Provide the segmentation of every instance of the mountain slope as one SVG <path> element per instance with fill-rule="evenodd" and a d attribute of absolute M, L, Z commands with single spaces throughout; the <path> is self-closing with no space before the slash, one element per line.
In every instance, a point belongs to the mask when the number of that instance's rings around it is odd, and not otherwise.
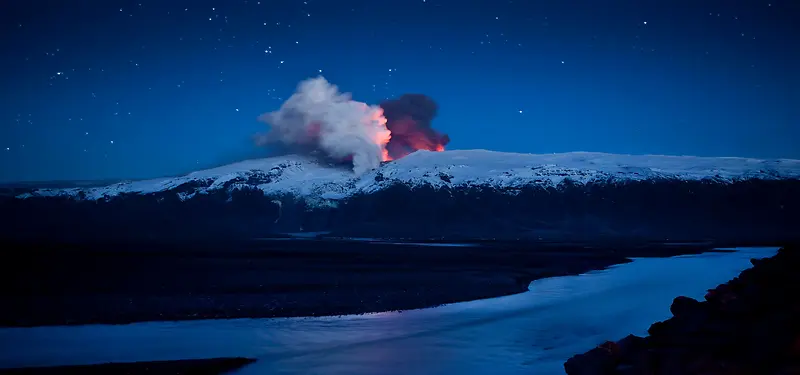
<path fill-rule="evenodd" d="M 287 232 L 328 231 L 347 236 L 408 237 L 494 237 L 550 239 L 591 239 L 599 237 L 665 239 L 745 238 L 758 241 L 779 240 L 792 237 L 798 222 L 800 183 L 800 161 L 678 156 L 639 156 L 581 152 L 543 155 L 502 153 L 482 150 L 418 152 L 357 177 L 347 168 L 295 155 L 246 161 L 172 178 L 125 182 L 99 187 L 17 190 L 0 202 L 6 214 L 0 235 L 9 238 L 47 237 L 52 238 L 186 238 L 199 236 L 249 238 Z"/>

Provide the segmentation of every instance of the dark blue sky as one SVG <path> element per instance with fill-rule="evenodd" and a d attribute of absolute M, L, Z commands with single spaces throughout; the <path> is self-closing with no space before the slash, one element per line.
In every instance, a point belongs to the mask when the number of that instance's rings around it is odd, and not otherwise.
<path fill-rule="evenodd" d="M 0 97 L 0 181 L 155 177 L 267 154 L 252 145 L 251 135 L 266 129 L 255 117 L 278 108 L 301 80 L 321 74 L 359 101 L 374 103 L 407 92 L 420 92 L 435 98 L 442 109 L 433 126 L 451 135 L 450 149 L 482 148 L 503 151 L 541 153 L 574 151 L 800 158 L 800 24 L 800 3 L 792 0 L 759 1 L 642 0 L 596 1 L 387 0 L 375 1 L 291 0 L 232 0 L 220 1 L 8 0 L 0 2 L 0 65 L 3 75 Z"/>

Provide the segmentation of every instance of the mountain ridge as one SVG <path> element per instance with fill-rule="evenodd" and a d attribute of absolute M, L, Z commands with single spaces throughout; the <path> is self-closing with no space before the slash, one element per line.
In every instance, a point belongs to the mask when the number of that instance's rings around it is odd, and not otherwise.
<path fill-rule="evenodd" d="M 537 155 L 503 153 L 481 150 L 417 152 L 358 176 L 343 165 L 298 155 L 249 160 L 176 177 L 124 182 L 99 187 L 19 190 L 0 200 L 0 207 L 6 214 L 0 227 L 0 238 L 196 238 L 200 237 L 257 238 L 285 233 L 328 232 L 331 236 L 387 238 L 484 238 L 591 241 L 600 238 L 638 238 L 657 241 L 736 240 L 773 243 L 798 237 L 800 202 L 800 161 L 785 159 L 770 160 L 681 156 L 627 155 L 581 152 Z"/>
<path fill-rule="evenodd" d="M 19 194 L 18 198 L 57 196 L 76 196 L 83 191 L 82 199 L 96 200 L 126 193 L 149 194 L 173 189 L 194 182 L 199 183 L 198 192 L 222 188 L 230 181 L 257 187 L 266 193 L 287 193 L 299 196 L 336 200 L 348 197 L 356 193 L 369 193 L 384 189 L 394 183 L 404 183 L 412 186 L 431 185 L 436 187 L 485 186 L 512 188 L 531 184 L 543 187 L 556 187 L 565 180 L 578 183 L 655 179 L 699 180 L 707 179 L 730 182 L 740 179 L 800 179 L 800 160 L 782 159 L 767 160 L 746 158 L 648 155 L 627 155 L 591 152 L 574 152 L 554 154 L 531 154 L 505 153 L 483 150 L 458 150 L 441 152 L 420 151 L 402 159 L 385 164 L 358 177 L 345 168 L 304 156 L 292 155 L 250 160 L 193 172 L 180 176 L 121 182 L 103 186 L 33 189 L 31 193 Z M 181 196 L 188 199 L 192 196 L 182 191 Z"/>

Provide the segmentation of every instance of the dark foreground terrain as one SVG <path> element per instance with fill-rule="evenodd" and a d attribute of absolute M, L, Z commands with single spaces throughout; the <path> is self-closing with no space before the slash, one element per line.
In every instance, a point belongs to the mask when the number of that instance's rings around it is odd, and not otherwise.
<path fill-rule="evenodd" d="M 762 260 L 753 260 L 754 267 L 744 271 L 736 278 L 709 291 L 703 302 L 686 297 L 677 297 L 671 306 L 672 318 L 652 325 L 648 331 L 649 336 L 644 338 L 631 335 L 617 342 L 607 342 L 584 354 L 577 355 L 566 362 L 565 369 L 568 375 L 621 375 L 656 374 L 719 375 L 726 374 L 781 375 L 800 374 L 800 247 L 785 247 L 774 257 Z"/>
<path fill-rule="evenodd" d="M 93 365 L 46 367 L 11 369 L 0 369 L 0 375 L 123 375 L 137 375 L 141 374 L 154 375 L 210 375 L 223 374 L 240 368 L 256 361 L 246 358 L 217 358 L 213 359 L 166 361 L 123 363 L 116 363 Z"/>
<path fill-rule="evenodd" d="M 625 262 L 629 256 L 665 256 L 702 252 L 710 249 L 710 245 L 687 245 L 615 244 L 590 246 L 571 244 L 486 243 L 476 247 L 455 247 L 379 244 L 351 241 L 291 240 L 217 244 L 98 243 L 87 245 L 6 244 L 0 274 L 5 279 L 0 285 L 0 326 L 27 326 L 225 318 L 311 316 L 348 314 L 420 308 L 524 292 L 533 279 L 581 273 Z"/>
<path fill-rule="evenodd" d="M 450 184 L 452 175 L 439 174 L 444 186 L 414 185 L 397 182 L 380 191 L 327 201 L 323 204 L 288 194 L 266 194 L 256 186 L 279 180 L 288 164 L 227 181 L 217 190 L 207 190 L 217 182 L 213 179 L 184 182 L 168 190 L 148 194 L 128 193 L 87 200 L 85 192 L 72 196 L 32 196 L 26 199 L 16 198 L 37 191 L 30 188 L 0 189 L 0 238 L 23 240 L 42 238 L 78 241 L 101 238 L 112 240 L 140 240 L 248 239 L 295 232 L 328 232 L 333 235 L 347 237 L 476 239 L 483 238 L 597 242 L 606 240 L 638 238 L 653 241 L 692 241 L 709 239 L 732 242 L 786 242 L 799 240 L 800 213 L 800 179 L 746 179 L 729 182 L 716 175 L 697 182 L 662 178 L 641 180 L 604 181 L 582 184 L 567 180 L 557 186 L 539 186 L 536 180 L 521 188 L 497 188 L 489 186 L 455 186 Z M 377 173 L 376 182 L 390 178 Z M 765 178 L 771 171 L 761 171 Z"/>

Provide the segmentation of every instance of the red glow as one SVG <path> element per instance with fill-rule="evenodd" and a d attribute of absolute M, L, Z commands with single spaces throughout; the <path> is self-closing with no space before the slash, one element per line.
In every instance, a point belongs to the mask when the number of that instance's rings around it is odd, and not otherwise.
<path fill-rule="evenodd" d="M 376 132 L 373 142 L 380 147 L 382 154 L 382 161 L 392 161 L 403 157 L 418 150 L 425 150 L 437 152 L 442 152 L 449 141 L 449 137 L 429 128 L 420 128 L 412 118 L 408 117 L 393 121 L 390 129 L 387 129 L 387 120 L 381 108 L 373 112 L 367 122 L 371 124 L 377 124 L 380 131 Z M 306 136 L 303 143 L 318 143 L 321 130 L 321 123 L 310 123 L 306 130 Z M 352 155 L 342 159 L 342 161 L 352 161 Z"/>
<path fill-rule="evenodd" d="M 392 160 L 401 158 L 417 150 L 423 150 L 441 152 L 445 150 L 445 146 L 449 143 L 449 136 L 441 134 L 429 128 L 421 128 L 411 117 L 407 117 L 393 121 L 390 128 L 392 136 L 391 141 L 387 145 L 386 160 Z"/>

